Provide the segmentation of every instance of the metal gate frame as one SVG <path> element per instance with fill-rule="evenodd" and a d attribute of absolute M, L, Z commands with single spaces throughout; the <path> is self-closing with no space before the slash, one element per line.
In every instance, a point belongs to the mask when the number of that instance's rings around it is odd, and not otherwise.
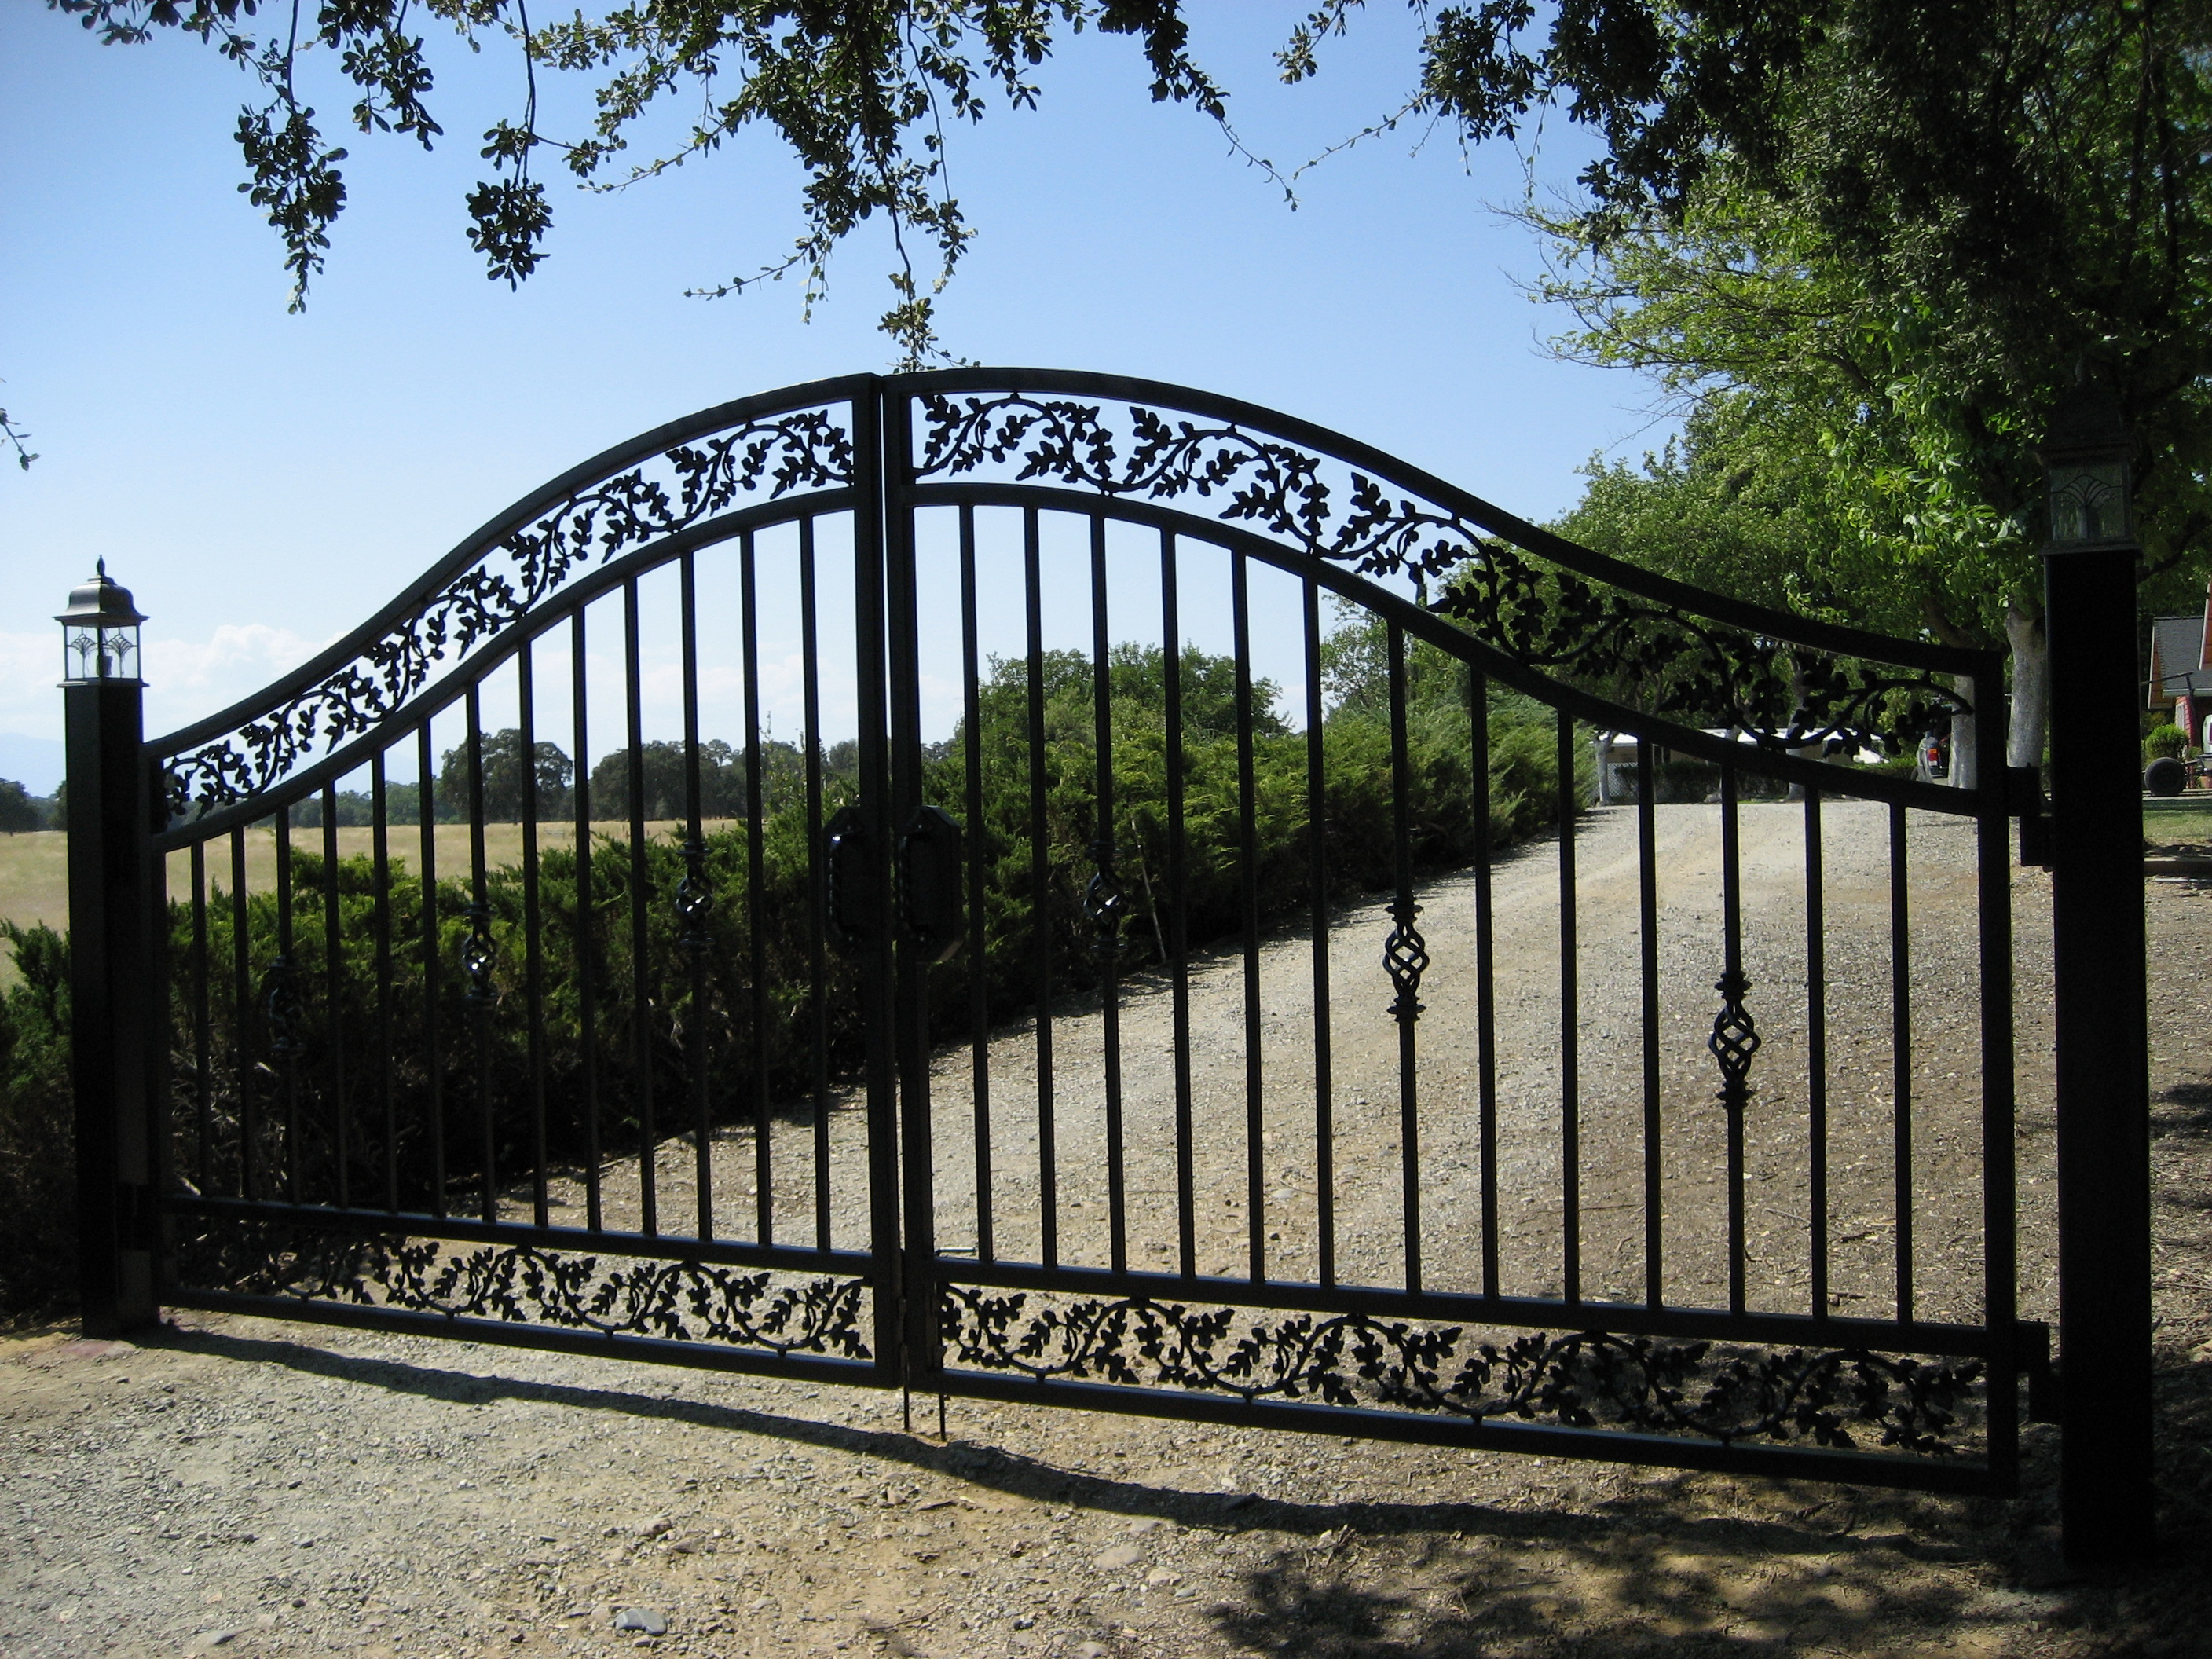
<path fill-rule="evenodd" d="M 68 684 L 73 990 L 76 1044 L 82 1297 L 88 1334 L 143 1328 L 167 1306 L 204 1307 L 868 1385 L 1291 1429 L 1973 1493 L 2017 1489 L 2019 1383 L 2048 1380 L 2043 1328 L 2017 1320 L 2014 1291 L 2008 825 L 2041 810 L 2033 780 L 2003 771 L 2002 659 L 1808 621 L 1683 586 L 1577 547 L 1350 439 L 1237 401 L 1123 377 L 1028 370 L 963 369 L 823 381 L 725 404 L 646 434 L 570 471 L 490 521 L 362 627 L 266 691 L 164 738 L 143 741 L 136 679 Z M 1310 623 L 1319 592 L 1346 595 L 1386 621 L 1401 759 L 1405 642 L 1419 640 L 1558 710 L 1565 790 L 1574 721 L 1631 732 L 1722 768 L 1729 895 L 1711 1048 L 1733 1128 L 1732 1305 L 1705 1309 L 1583 1299 L 1482 1294 L 1316 1284 L 1071 1265 L 946 1255 L 935 1235 L 926 978 L 950 924 L 919 915 L 913 866 L 930 858 L 920 763 L 915 516 L 931 507 L 1070 514 L 1091 522 L 1098 571 L 1109 520 L 1202 543 L 1304 580 Z M 255 981 L 240 955 L 236 1003 L 259 1010 L 272 1109 L 298 1113 L 300 976 L 289 963 L 289 808 L 374 759 L 379 872 L 386 868 L 382 753 L 411 733 L 428 766 L 430 717 L 460 704 L 469 718 L 476 900 L 457 969 L 478 1009 L 491 999 L 477 684 L 531 644 L 611 593 L 673 561 L 684 569 L 691 826 L 675 906 L 689 930 L 708 904 L 700 848 L 691 555 L 777 525 L 851 515 L 860 683 L 859 802 L 821 855 L 815 927 L 836 930 L 855 964 L 865 1028 L 871 1243 L 866 1250 L 774 1242 L 764 1207 L 755 1237 L 690 1235 L 550 1225 L 542 1194 L 530 1222 L 500 1216 L 487 1145 L 483 1213 L 410 1212 L 349 1195 L 314 1202 L 242 1153 L 239 1193 L 222 1197 L 174 1166 L 178 1119 L 208 1109 L 206 853 L 228 836 L 240 895 L 245 827 L 275 817 L 284 943 Z M 1906 1249 L 1897 1320 L 1748 1311 L 1741 1292 L 1741 1115 L 1758 1038 L 1737 955 L 1733 804 L 1739 775 L 1757 775 L 1826 793 L 1970 817 L 1978 835 L 1985 1318 L 1977 1325 L 1914 1319 Z M 1864 732 L 1880 696 L 1955 686 L 1986 762 L 1978 787 L 1838 774 L 1803 750 Z M 1689 654 L 1759 739 L 1753 749 L 1578 689 L 1560 675 L 1637 652 Z M 1385 962 L 1409 1066 L 1425 954 L 1403 846 Z M 172 962 L 166 859 L 189 851 L 197 954 Z M 1957 1398 L 1978 1381 L 1985 1437 L 1981 1458 L 1933 1455 Z M 1836 1412 L 1856 1385 L 1899 1452 L 1856 1450 Z M 1093 846 L 1092 893 L 1102 939 L 1118 921 L 1111 833 Z M 1795 708 L 1753 708 L 1785 647 L 1799 652 Z M 1530 1333 L 1477 1365 L 1458 1347 L 1465 1332 Z M 1806 653 L 1892 665 L 1807 678 Z M 1574 627 L 1539 621 L 1530 607 L 1542 581 Z M 1710 1344 L 1716 1367 L 1736 1380 L 1692 1401 Z M 708 1104 L 697 1080 L 702 1195 Z M 1029 1297 L 1050 1315 L 1012 1336 Z M 2062 1108 L 2062 1142 L 2094 1127 Z M 1412 599 L 1369 578 L 1413 576 Z M 2061 797 L 2055 842 L 2075 849 Z"/>

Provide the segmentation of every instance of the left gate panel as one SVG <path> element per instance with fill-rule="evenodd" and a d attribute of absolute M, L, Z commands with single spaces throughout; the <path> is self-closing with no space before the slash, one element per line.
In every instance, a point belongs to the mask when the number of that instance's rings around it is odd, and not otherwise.
<path fill-rule="evenodd" d="M 204 740 L 151 745 L 172 786 L 172 815 L 155 842 L 168 861 L 165 1228 L 164 1302 L 728 1368 L 890 1381 L 897 1344 L 878 1328 L 890 1286 L 870 1181 L 879 1115 L 871 1102 L 857 963 L 831 938 L 823 826 L 857 799 L 867 629 L 857 598 L 875 554 L 846 453 L 817 441 L 818 492 L 778 503 L 772 457 L 751 471 L 762 502 L 736 486 L 660 536 L 618 535 L 605 499 L 585 512 L 580 491 L 505 540 L 477 572 L 565 556 L 566 578 L 473 636 L 436 602 L 370 643 L 347 672 L 362 681 L 434 644 L 459 664 L 364 721 L 304 711 L 331 682 L 298 689 L 230 742 L 236 755 L 293 757 L 274 780 L 245 771 L 227 788 Z"/>

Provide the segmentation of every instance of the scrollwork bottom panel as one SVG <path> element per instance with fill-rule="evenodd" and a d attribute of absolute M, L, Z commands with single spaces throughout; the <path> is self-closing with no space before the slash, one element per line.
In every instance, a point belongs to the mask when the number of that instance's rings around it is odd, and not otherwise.
<path fill-rule="evenodd" d="M 956 1285 L 940 1295 L 947 1363 L 1048 1382 L 1060 1379 L 1335 1406 L 1692 1437 L 1723 1444 L 1800 1443 L 1841 1451 L 1869 1447 L 1940 1460 L 1980 1454 L 1984 1370 L 1979 1361 L 1942 1361 L 1848 1349 L 1778 1348 L 1668 1340 L 1591 1331 L 1486 1335 L 1461 1326 L 1348 1314 L 1271 1315 L 1136 1298 L 1097 1299 L 988 1291 Z"/>
<path fill-rule="evenodd" d="M 323 1304 L 395 1310 L 619 1335 L 740 1346 L 783 1357 L 812 1355 L 860 1360 L 873 1357 L 864 1336 L 867 1285 L 857 1279 L 809 1278 L 676 1260 L 611 1258 L 525 1243 L 490 1245 L 388 1235 L 338 1233 L 258 1222 L 204 1229 L 179 1241 L 174 1264 L 179 1283 L 188 1287 Z"/>

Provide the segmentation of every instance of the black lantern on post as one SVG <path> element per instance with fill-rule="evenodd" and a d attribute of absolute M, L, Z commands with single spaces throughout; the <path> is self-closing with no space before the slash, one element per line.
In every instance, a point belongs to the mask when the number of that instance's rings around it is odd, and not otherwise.
<path fill-rule="evenodd" d="M 73 1083 L 76 1110 L 80 1298 L 86 1335 L 112 1338 L 158 1320 L 158 1078 L 166 1048 L 165 1025 L 147 991 L 160 982 L 155 941 L 166 927 L 166 904 L 152 841 L 155 791 L 143 739 L 139 626 L 145 621 L 128 591 L 107 578 L 103 562 L 93 578 L 77 586 L 58 619 L 64 629 Z"/>
<path fill-rule="evenodd" d="M 55 617 L 64 629 L 64 684 L 140 680 L 140 628 L 147 618 L 136 610 L 131 592 L 106 575 L 104 560 L 99 561 L 94 576 L 72 590 L 68 608 Z"/>
<path fill-rule="evenodd" d="M 2045 469 L 2050 518 L 2047 554 L 2135 547 L 2130 477 L 2136 444 L 2125 422 L 2117 398 L 2104 386 L 2087 381 L 2069 392 L 2055 411 L 2049 434 L 2035 453 Z"/>
<path fill-rule="evenodd" d="M 2061 1509 L 2066 1555 L 2081 1564 L 2145 1560 L 2153 1550 L 2151 1284 L 2145 934 L 2142 861 L 2136 563 L 2130 484 L 2136 445 L 2112 390 L 2087 375 L 2062 398 L 2038 456 L 2047 473 L 2050 526 L 2044 553 L 2051 686 L 2050 741 L 2062 1400 Z"/>

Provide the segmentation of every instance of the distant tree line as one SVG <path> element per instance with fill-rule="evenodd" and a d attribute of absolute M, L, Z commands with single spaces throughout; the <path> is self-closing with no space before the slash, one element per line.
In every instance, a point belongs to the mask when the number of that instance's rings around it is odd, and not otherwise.
<path fill-rule="evenodd" d="M 535 813 L 541 822 L 570 818 L 576 810 L 575 763 L 556 743 L 538 739 L 526 767 L 521 731 L 513 726 L 483 735 L 479 755 L 484 821 L 520 822 L 527 789 L 535 788 Z M 635 769 L 643 817 L 648 822 L 681 821 L 689 816 L 690 784 L 684 744 L 659 739 L 640 745 Z M 702 741 L 698 750 L 699 810 L 703 819 L 725 822 L 748 815 L 752 796 L 744 749 L 720 739 Z M 627 746 L 607 752 L 592 767 L 584 785 L 587 809 L 594 822 L 617 822 L 631 817 L 632 753 Z M 764 738 L 761 744 L 762 811 L 770 813 L 805 795 L 805 750 L 786 740 Z M 444 751 L 432 788 L 432 817 L 439 823 L 468 822 L 474 802 L 469 752 L 464 744 Z M 422 817 L 421 786 L 412 782 L 386 785 L 386 823 L 417 823 Z M 848 738 L 822 750 L 823 783 L 849 783 L 857 777 L 857 744 Z M 337 790 L 331 799 L 339 827 L 366 826 L 374 823 L 374 799 L 368 791 Z M 321 827 L 325 798 L 319 793 L 294 804 L 290 819 L 296 827 Z"/>
<path fill-rule="evenodd" d="M 66 828 L 65 783 L 58 786 L 53 796 L 43 797 L 32 794 L 23 784 L 14 781 L 0 779 L 0 833 L 13 834 Z"/>

